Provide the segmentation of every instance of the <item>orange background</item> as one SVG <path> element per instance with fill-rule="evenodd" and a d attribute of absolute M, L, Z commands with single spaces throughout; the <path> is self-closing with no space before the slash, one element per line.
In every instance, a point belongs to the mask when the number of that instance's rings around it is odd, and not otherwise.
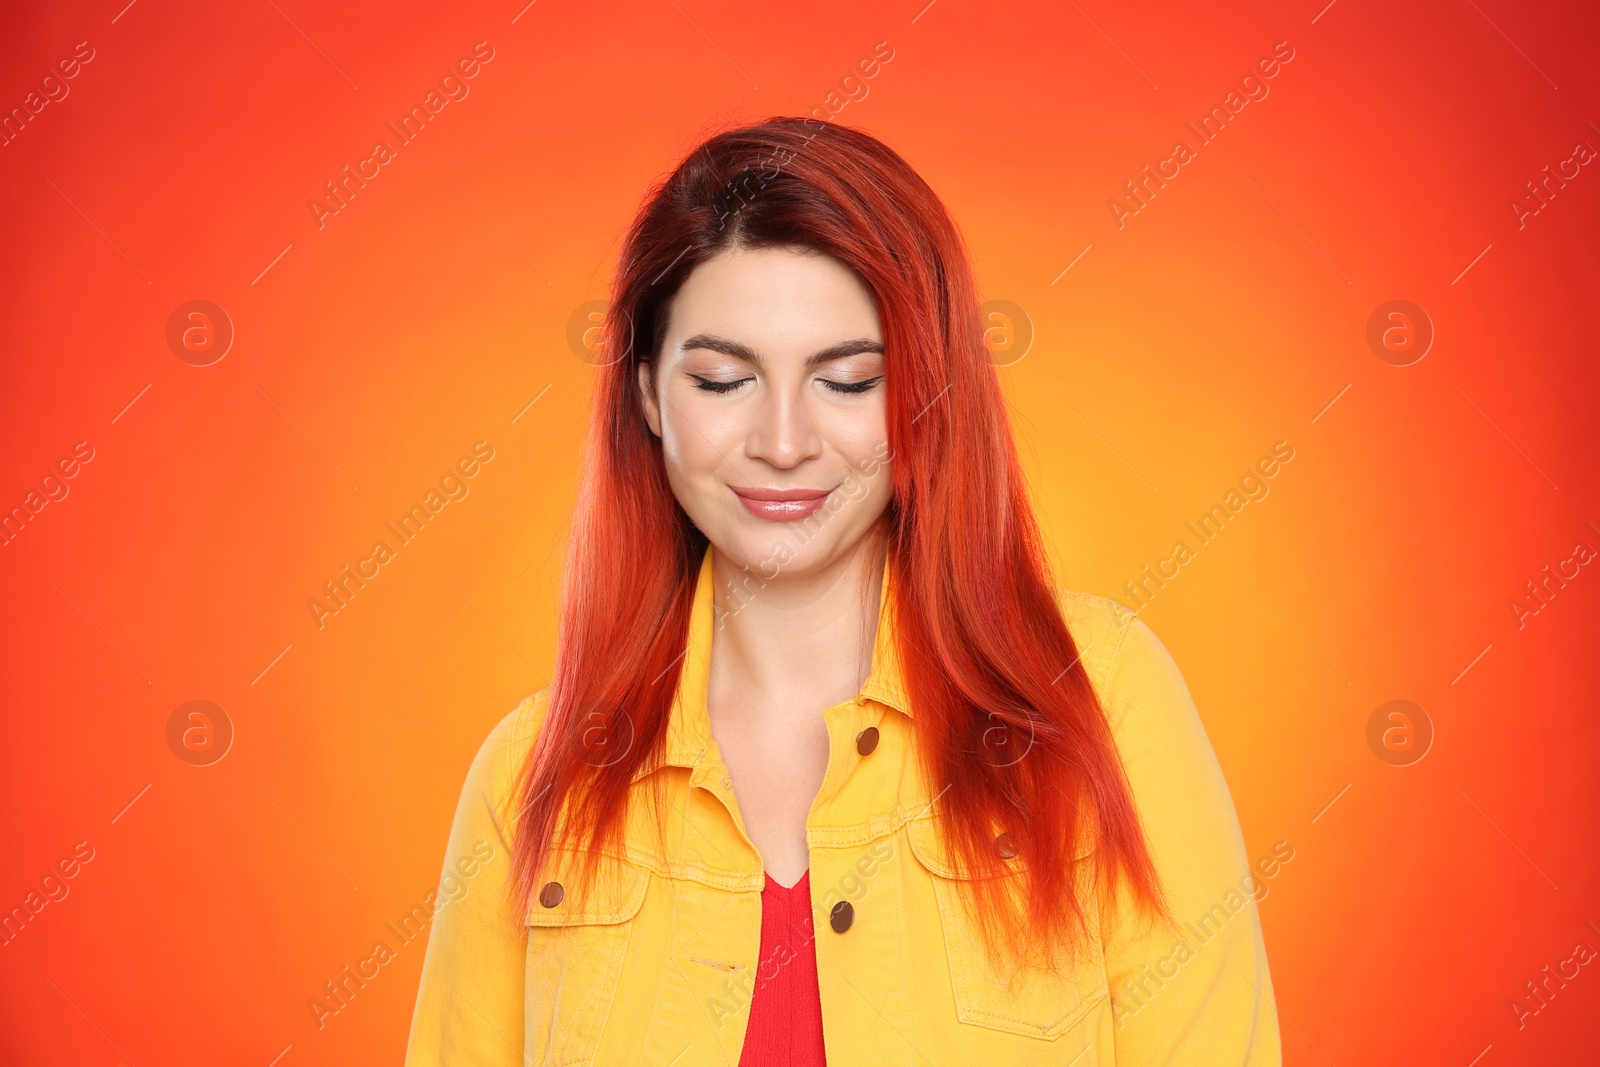
<path fill-rule="evenodd" d="M 603 295 L 619 239 L 644 190 L 716 123 L 812 110 L 883 40 L 895 53 L 836 119 L 883 136 L 939 191 L 969 240 L 985 297 L 1015 302 L 1033 323 L 1032 348 L 1000 371 L 1062 584 L 1115 596 L 1281 439 L 1296 455 L 1143 611 L 1184 670 L 1232 788 L 1252 857 L 1285 840 L 1296 850 L 1261 905 L 1288 1064 L 1545 1064 L 1593 1050 L 1600 966 L 1587 966 L 1519 1028 L 1509 1002 L 1582 941 L 1600 949 L 1593 670 L 1600 578 L 1588 565 L 1520 628 L 1508 602 L 1582 540 L 1600 549 L 1592 321 L 1600 176 L 1590 164 L 1520 229 L 1509 201 L 1582 141 L 1599 148 L 1595 12 L 1575 4 L 1535 11 L 1507 3 L 1163 6 L 815 3 L 787 10 L 736 3 L 323 5 L 291 0 L 235 5 L 111 2 L 13 7 L 0 17 L 0 108 L 17 107 L 79 40 L 96 54 L 0 153 L 6 357 L 0 401 L 0 508 L 17 507 L 79 440 L 95 455 L 0 553 L 5 620 L 2 908 L 16 907 L 80 840 L 95 855 L 0 953 L 0 1059 L 40 1064 L 394 1064 L 404 1047 L 424 944 L 413 941 L 321 1029 L 306 1003 L 434 887 L 465 767 L 490 726 L 550 674 L 555 599 L 591 370 L 565 339 L 574 308 Z M 306 605 L 479 440 L 495 450 L 469 487 L 320 630 Z M 495 50 L 469 87 L 320 229 L 307 204 L 481 40 Z M 1367 347 L 1367 317 L 1392 298 L 1420 304 L 1437 333 L 1422 361 L 1396 368 Z M 224 359 L 193 367 L 167 346 L 168 316 L 194 298 L 220 304 L 237 334 Z M 220 763 L 188 766 L 167 746 L 168 717 L 195 698 L 223 708 L 237 735 Z M 1367 719 L 1391 698 L 1419 704 L 1436 734 L 1420 763 L 1392 767 L 1367 746 Z M 1186 130 L 1282 40 L 1295 55 L 1213 143 L 1198 147 Z M 1106 202 L 1182 137 L 1198 154 L 1120 230 Z"/>

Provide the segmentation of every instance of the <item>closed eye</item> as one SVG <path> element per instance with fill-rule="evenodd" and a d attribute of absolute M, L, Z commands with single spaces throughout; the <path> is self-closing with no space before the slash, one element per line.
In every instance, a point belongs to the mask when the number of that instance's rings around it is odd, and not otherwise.
<path fill-rule="evenodd" d="M 754 378 L 748 377 L 730 381 L 721 381 L 705 378 L 698 375 L 693 374 L 689 375 L 695 380 L 696 388 L 720 394 L 730 392 Z"/>
<path fill-rule="evenodd" d="M 820 379 L 825 386 L 836 392 L 844 394 L 861 394 L 870 390 L 883 381 L 883 375 L 856 382 L 837 382 L 826 379 Z"/>

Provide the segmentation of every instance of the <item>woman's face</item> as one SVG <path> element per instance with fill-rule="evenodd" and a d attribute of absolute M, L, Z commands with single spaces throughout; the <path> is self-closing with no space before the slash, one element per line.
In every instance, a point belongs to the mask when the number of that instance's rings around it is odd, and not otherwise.
<path fill-rule="evenodd" d="M 661 438 L 667 474 L 675 496 L 692 521 L 726 557 L 766 578 L 814 572 L 849 555 L 887 508 L 891 495 L 882 341 L 874 299 L 860 280 L 840 261 L 819 253 L 769 247 L 726 251 L 696 266 L 673 299 L 652 382 L 650 366 L 639 368 L 643 408 L 651 429 Z"/>

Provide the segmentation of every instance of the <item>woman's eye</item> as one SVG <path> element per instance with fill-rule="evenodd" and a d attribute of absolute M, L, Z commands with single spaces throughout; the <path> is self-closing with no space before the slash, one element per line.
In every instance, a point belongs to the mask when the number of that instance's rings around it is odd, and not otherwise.
<path fill-rule="evenodd" d="M 695 381 L 697 388 L 716 393 L 727 393 L 737 388 L 745 382 L 753 379 L 747 377 L 731 381 L 719 381 L 691 374 Z"/>
<path fill-rule="evenodd" d="M 824 385 L 835 392 L 847 394 L 860 394 L 868 391 L 884 380 L 882 375 L 856 382 L 837 382 L 826 379 L 820 379 Z"/>

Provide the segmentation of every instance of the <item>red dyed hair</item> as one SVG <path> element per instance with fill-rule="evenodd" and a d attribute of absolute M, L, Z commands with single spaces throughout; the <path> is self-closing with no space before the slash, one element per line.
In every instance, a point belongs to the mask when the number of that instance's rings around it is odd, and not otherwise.
<path fill-rule="evenodd" d="M 956 783 L 939 801 L 941 837 L 956 861 L 974 872 L 999 874 L 994 829 L 1006 828 L 1028 872 L 1023 897 L 1001 890 L 1014 880 L 980 877 L 973 887 L 984 942 L 1072 944 L 1085 935 L 1086 894 L 1124 874 L 1137 902 L 1167 913 L 1108 723 L 1057 604 L 983 330 L 971 268 L 960 235 L 935 193 L 896 152 L 864 132 L 806 119 L 780 117 L 710 136 L 649 193 L 630 228 L 611 290 L 582 481 L 565 573 L 555 670 L 545 723 L 520 777 L 514 862 L 516 908 L 525 911 L 544 857 L 556 840 L 585 851 L 589 873 L 601 852 L 620 855 L 631 782 L 663 746 L 687 637 L 696 579 L 708 543 L 677 503 L 666 477 L 660 443 L 641 414 L 637 367 L 658 358 L 669 301 L 697 264 L 730 247 L 801 246 L 830 255 L 853 269 L 875 298 L 884 342 L 892 495 L 886 526 L 895 557 L 898 644 L 920 760 L 934 788 Z M 1094 842 L 1096 881 L 1084 882 L 1071 858 Z M 613 749 L 598 759 L 595 739 L 609 739 Z"/>

